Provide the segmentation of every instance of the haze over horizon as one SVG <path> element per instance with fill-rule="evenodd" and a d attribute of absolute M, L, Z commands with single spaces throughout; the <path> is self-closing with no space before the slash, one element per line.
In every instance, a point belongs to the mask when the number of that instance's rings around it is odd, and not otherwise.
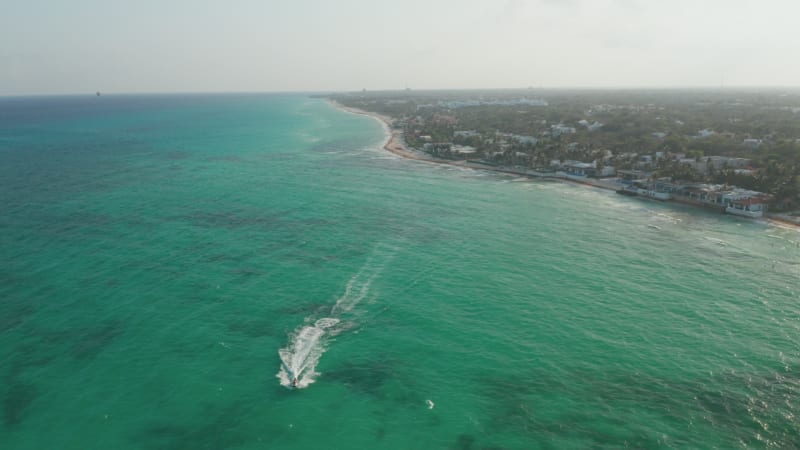
<path fill-rule="evenodd" d="M 800 31 L 794 23 L 800 14 L 800 5 L 790 1 L 710 0 L 700 4 L 687 0 L 660 2 L 648 0 L 509 0 L 502 2 L 445 0 L 433 3 L 419 0 L 380 3 L 352 0 L 335 3 L 311 0 L 282 3 L 245 0 L 233 5 L 213 0 L 200 3 L 181 0 L 165 4 L 152 0 L 134 3 L 87 0 L 75 2 L 11 0 L 0 20 L 0 95 L 61 94 L 88 92 L 156 92 L 339 91 L 390 89 L 468 89 L 541 87 L 548 88 L 663 88 L 735 86 L 794 87 L 800 78 Z"/>

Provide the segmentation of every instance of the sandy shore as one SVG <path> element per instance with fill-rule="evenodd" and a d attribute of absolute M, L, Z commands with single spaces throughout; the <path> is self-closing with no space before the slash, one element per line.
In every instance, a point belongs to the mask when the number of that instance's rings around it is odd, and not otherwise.
<path fill-rule="evenodd" d="M 362 115 L 374 118 L 381 123 L 386 132 L 387 138 L 383 146 L 384 149 L 394 154 L 405 158 L 430 162 L 451 163 L 450 161 L 437 160 L 436 158 L 430 157 L 420 152 L 408 148 L 405 144 L 402 130 L 395 129 L 392 127 L 395 120 L 388 116 L 351 107 L 345 106 L 335 101 L 329 100 L 336 108 L 353 114 Z"/>
<path fill-rule="evenodd" d="M 329 98 L 330 103 L 340 110 L 354 114 L 368 116 L 380 122 L 384 128 L 387 136 L 383 148 L 391 153 L 404 158 L 433 163 L 450 165 L 478 170 L 484 170 L 503 173 L 531 178 L 542 178 L 575 183 L 598 188 L 617 191 L 620 187 L 616 183 L 605 180 L 588 178 L 580 180 L 558 176 L 543 176 L 521 171 L 516 171 L 509 168 L 491 166 L 472 163 L 465 161 L 455 161 L 436 158 L 419 151 L 409 148 L 404 142 L 402 130 L 393 128 L 394 119 L 385 115 L 356 108 L 345 106 Z M 771 215 L 763 218 L 777 225 L 788 225 L 800 228 L 800 221 L 783 215 Z M 695 205 L 684 201 L 679 203 L 702 207 L 702 205 Z"/>

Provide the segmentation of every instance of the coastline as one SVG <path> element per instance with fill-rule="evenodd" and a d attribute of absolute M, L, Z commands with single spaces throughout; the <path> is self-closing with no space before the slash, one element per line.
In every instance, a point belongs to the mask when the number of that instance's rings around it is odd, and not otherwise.
<path fill-rule="evenodd" d="M 404 158 L 422 161 L 441 163 L 453 163 L 448 161 L 427 157 L 423 154 L 408 148 L 404 142 L 402 135 L 402 131 L 392 128 L 394 121 L 391 117 L 384 115 L 355 108 L 345 106 L 331 99 L 327 100 L 336 108 L 348 113 L 370 117 L 378 121 L 383 127 L 387 137 L 382 146 L 382 148 L 396 155 Z"/>
<path fill-rule="evenodd" d="M 577 179 L 560 176 L 537 175 L 528 172 L 516 171 L 509 168 L 502 168 L 463 161 L 453 161 L 436 158 L 408 147 L 404 142 L 402 130 L 393 129 L 394 119 L 382 114 L 346 106 L 332 99 L 326 99 L 329 103 L 339 110 L 353 114 L 366 116 L 374 119 L 382 125 L 387 136 L 381 148 L 397 156 L 408 159 L 432 163 L 450 165 L 477 170 L 483 170 L 514 175 L 522 177 L 544 179 L 569 182 L 597 188 L 616 191 L 620 188 L 613 183 L 600 179 Z M 782 227 L 789 226 L 800 230 L 800 217 L 796 221 L 786 216 L 767 213 L 763 218 L 772 225 Z M 703 208 L 704 206 L 682 201 L 676 201 L 681 204 Z"/>

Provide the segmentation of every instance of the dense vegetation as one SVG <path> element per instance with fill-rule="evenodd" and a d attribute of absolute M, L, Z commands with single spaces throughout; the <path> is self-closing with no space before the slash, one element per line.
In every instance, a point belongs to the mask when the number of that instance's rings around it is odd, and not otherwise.
<path fill-rule="evenodd" d="M 636 168 L 651 171 L 654 177 L 728 184 L 769 193 L 773 196 L 773 209 L 797 208 L 800 192 L 800 90 L 741 90 L 559 91 L 528 89 L 484 91 L 365 92 L 331 96 L 345 105 L 392 116 L 405 131 L 404 135 L 409 145 L 420 149 L 429 142 L 428 150 L 440 157 L 455 157 L 448 144 L 470 145 L 478 150 L 474 157 L 501 164 L 546 167 L 553 160 L 574 160 L 612 166 L 618 169 Z M 699 162 L 711 156 L 737 157 L 750 159 L 747 170 L 725 167 L 699 171 L 684 162 L 692 158 Z M 546 105 L 526 104 L 519 99 L 537 99 L 545 101 Z M 509 135 L 533 136 L 537 142 L 520 141 Z M 472 136 L 455 136 L 457 130 L 475 131 Z M 559 133 L 559 124 L 569 131 Z"/>

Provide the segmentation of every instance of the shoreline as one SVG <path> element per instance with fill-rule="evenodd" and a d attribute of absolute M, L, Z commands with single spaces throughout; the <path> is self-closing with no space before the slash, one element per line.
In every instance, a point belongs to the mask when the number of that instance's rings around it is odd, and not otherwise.
<path fill-rule="evenodd" d="M 425 155 L 410 149 L 403 142 L 402 131 L 391 128 L 395 120 L 390 117 L 377 113 L 371 112 L 356 108 L 348 107 L 341 104 L 331 99 L 327 99 L 335 108 L 351 114 L 367 116 L 377 120 L 382 126 L 386 134 L 386 138 L 382 144 L 382 148 L 398 156 L 408 159 L 439 163 L 451 163 L 442 159 L 441 161 L 434 158 L 426 157 Z"/>
<path fill-rule="evenodd" d="M 402 131 L 392 128 L 394 121 L 391 117 L 382 114 L 345 106 L 331 99 L 326 100 L 338 110 L 357 115 L 361 115 L 373 118 L 381 124 L 386 134 L 386 139 L 381 148 L 395 155 L 403 158 L 431 163 L 449 165 L 476 170 L 483 170 L 514 175 L 534 179 L 543 179 L 567 182 L 608 190 L 617 191 L 619 187 L 600 179 L 590 179 L 580 180 L 567 177 L 557 176 L 537 175 L 526 172 L 521 172 L 506 168 L 501 168 L 484 165 L 476 166 L 468 161 L 455 161 L 439 159 L 409 148 L 403 140 Z M 795 229 L 800 229 L 800 218 L 796 221 L 782 215 L 772 215 L 768 213 L 762 218 L 774 226 L 783 227 L 790 226 Z M 672 200 L 682 205 L 693 206 L 699 208 L 707 208 L 706 206 L 677 200 Z"/>

